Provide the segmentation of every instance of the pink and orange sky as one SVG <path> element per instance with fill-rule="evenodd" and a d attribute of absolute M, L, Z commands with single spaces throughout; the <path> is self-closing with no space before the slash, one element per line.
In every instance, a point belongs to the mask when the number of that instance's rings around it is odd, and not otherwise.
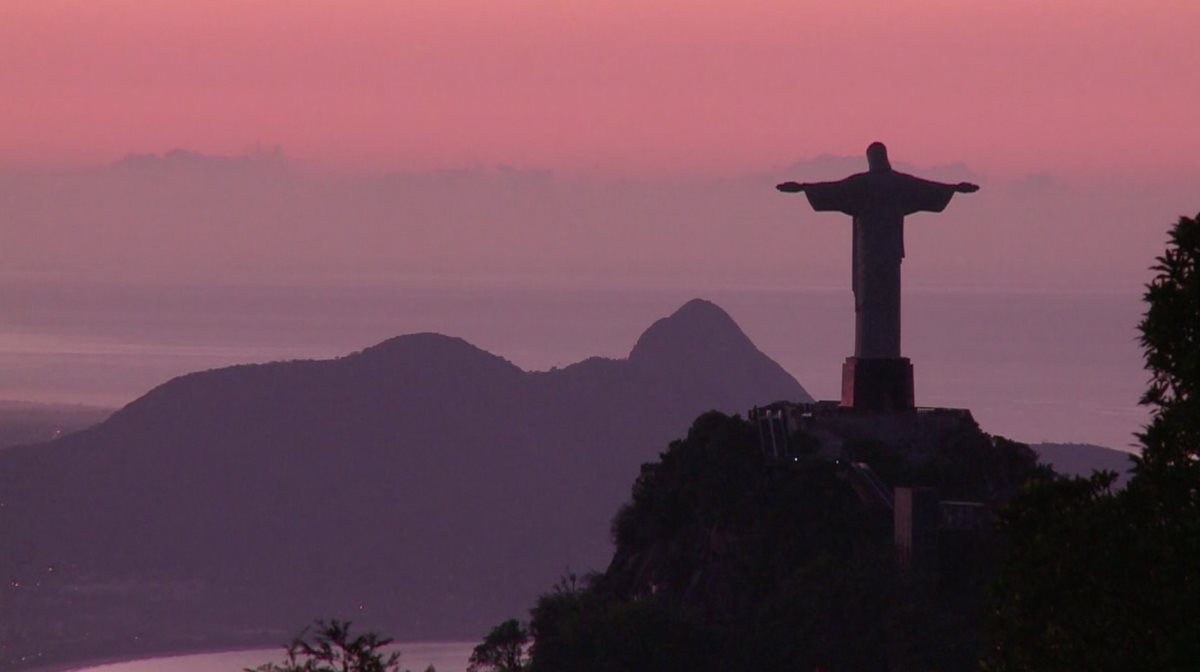
<path fill-rule="evenodd" d="M 945 215 L 914 217 L 904 275 L 907 287 L 1067 288 L 1138 293 L 1171 221 L 1200 207 L 1200 52 L 1195 37 L 1200 5 L 1196 0 L 839 1 L 583 0 L 5 0 L 0 3 L 0 279 L 150 282 L 362 282 L 579 284 L 689 287 L 846 287 L 848 223 L 773 191 L 774 181 L 835 179 L 864 168 L 862 152 L 870 140 L 884 140 L 900 168 L 945 181 L 972 180 L 984 185 L 981 194 L 957 198 Z M 165 157 L 121 160 L 132 153 Z"/>
<path fill-rule="evenodd" d="M 621 290 L 667 290 L 677 296 L 785 293 L 789 301 L 829 290 L 850 311 L 850 221 L 773 190 L 776 181 L 835 179 L 866 168 L 862 150 L 874 139 L 888 142 L 896 167 L 937 180 L 979 182 L 981 193 L 957 196 L 944 214 L 914 216 L 906 226 L 905 292 L 998 294 L 1002 315 L 1029 315 L 1018 340 L 1027 351 L 994 359 L 995 370 L 1033 372 L 993 398 L 1011 400 L 1009 428 L 1062 426 L 1069 433 L 1132 408 L 1141 389 L 1134 328 L 1139 296 L 1171 223 L 1200 209 L 1200 0 L 0 0 L 0 298 L 0 354 L 34 386 L 57 380 L 62 368 L 36 369 L 27 349 L 70 348 L 64 334 L 95 340 L 101 314 L 141 315 L 130 325 L 170 325 L 180 287 L 286 287 L 298 306 L 316 288 Z M 839 357 L 811 357 L 803 346 L 786 363 L 814 390 L 834 389 Z M 774 313 L 767 333 L 799 335 L 839 326 L 799 307 Z M 61 298 L 104 285 L 131 286 L 142 303 L 104 306 Z M 949 338 L 922 344 L 977 364 L 982 345 Z M 1047 375 L 1052 352 L 1032 344 L 1066 342 L 1073 370 Z M 1062 293 L 1070 312 L 1040 316 L 1030 294 Z M 1076 310 L 1097 294 L 1116 297 L 1111 316 Z M 998 417 L 968 394 L 942 388 L 946 398 Z M 1116 345 L 1104 352 L 1066 334 L 1100 334 Z M 1080 399 L 1079 422 L 1064 423 L 1061 399 Z M 970 320 L 951 310 L 940 314 L 949 334 Z M 1141 416 L 1125 416 L 1110 442 L 1123 441 Z M 204 310 L 195 323 L 236 332 Z M 1099 378 L 1128 383 L 1105 397 Z M 86 390 L 63 388 L 53 398 L 79 399 Z M 30 387 L 11 392 L 21 398 L 50 398 Z M 491 322 L 475 333 L 505 331 Z"/>
<path fill-rule="evenodd" d="M 1190 0 L 822 1 L 724 0 L 322 0 L 294 1 L 4 0 L 0 9 L 0 166 L 11 168 L 107 163 L 131 152 L 161 152 L 178 146 L 210 154 L 235 154 L 255 145 L 281 145 L 289 155 L 314 164 L 411 170 L 502 163 L 574 172 L 626 175 L 737 174 L 823 154 L 857 154 L 873 138 L 888 141 L 894 154 L 920 166 L 964 161 L 978 171 L 1014 176 L 1045 171 L 1082 177 L 1101 175 L 1189 178 L 1200 175 L 1200 52 L 1195 39 L 1200 3 Z"/>

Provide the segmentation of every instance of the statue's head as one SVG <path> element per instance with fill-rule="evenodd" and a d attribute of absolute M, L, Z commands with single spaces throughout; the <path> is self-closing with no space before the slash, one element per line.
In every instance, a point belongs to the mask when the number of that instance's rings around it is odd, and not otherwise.
<path fill-rule="evenodd" d="M 866 154 L 870 172 L 885 172 L 892 170 L 887 154 L 886 146 L 880 142 L 874 142 L 866 149 Z"/>

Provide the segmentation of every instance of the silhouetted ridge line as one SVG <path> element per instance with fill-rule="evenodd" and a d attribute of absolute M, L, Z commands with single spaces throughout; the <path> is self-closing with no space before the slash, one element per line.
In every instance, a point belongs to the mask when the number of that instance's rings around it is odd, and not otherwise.
<path fill-rule="evenodd" d="M 158 386 L 96 427 L 47 443 L 0 453 L 0 528 L 12 553 L 0 554 L 0 575 L 46 587 L 0 602 L 0 623 L 19 623 L 21 639 L 59 651 L 110 649 L 125 654 L 135 634 L 150 651 L 201 638 L 216 648 L 230 644 L 273 644 L 313 614 L 352 616 L 364 626 L 409 639 L 472 638 L 492 623 L 521 611 L 565 570 L 600 569 L 610 556 L 609 523 L 639 469 L 710 408 L 735 413 L 780 399 L 811 399 L 795 380 L 754 346 L 725 312 L 706 301 L 693 301 L 644 332 L 628 359 L 590 358 L 562 369 L 530 373 L 461 339 L 427 332 L 396 337 L 343 357 L 236 366 L 188 374 Z M 75 632 L 88 632 L 89 642 L 61 639 Z"/>
<path fill-rule="evenodd" d="M 343 358 L 348 363 L 392 367 L 435 366 L 444 365 L 455 370 L 487 369 L 502 374 L 518 375 L 524 372 L 521 368 L 504 358 L 484 350 L 461 338 L 430 332 L 424 332 L 394 337 Z"/>
<path fill-rule="evenodd" d="M 758 352 L 756 347 L 728 314 L 714 303 L 701 299 L 692 299 L 670 316 L 657 321 L 641 335 L 629 356 L 629 360 L 635 362 L 657 358 L 677 359 L 683 356 L 701 357 L 742 350 Z"/>

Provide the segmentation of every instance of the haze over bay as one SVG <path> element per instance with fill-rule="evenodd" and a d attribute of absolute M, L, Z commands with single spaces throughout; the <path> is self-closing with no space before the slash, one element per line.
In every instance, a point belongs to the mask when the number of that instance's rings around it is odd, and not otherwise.
<path fill-rule="evenodd" d="M 0 398 L 120 406 L 177 374 L 237 363 L 341 356 L 401 333 L 433 331 L 460 336 L 529 370 L 561 367 L 592 355 L 624 357 L 645 325 L 694 296 L 686 290 L 627 290 L 481 289 L 162 287 L 28 285 L 2 295 L 0 310 L 9 317 L 0 332 L 0 359 L 10 372 L 0 383 Z M 920 366 L 917 387 L 919 404 L 968 406 L 989 430 L 1025 441 L 1085 442 L 1125 449 L 1146 418 L 1137 401 L 1144 378 L 1134 328 L 1141 309 L 1137 294 L 1045 292 L 930 291 L 917 289 L 906 293 L 905 347 Z M 836 398 L 839 381 L 836 363 L 847 355 L 852 331 L 852 305 L 845 289 L 800 291 L 716 291 L 705 294 L 730 312 L 753 340 L 819 398 Z M 946 346 L 968 342 L 971 348 Z"/>

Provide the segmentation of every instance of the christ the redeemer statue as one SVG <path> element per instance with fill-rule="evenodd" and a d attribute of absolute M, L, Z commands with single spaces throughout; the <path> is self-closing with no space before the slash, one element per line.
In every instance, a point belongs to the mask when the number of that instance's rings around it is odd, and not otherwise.
<path fill-rule="evenodd" d="M 884 144 L 875 142 L 866 149 L 869 170 L 834 182 L 806 183 L 787 182 L 777 185 L 778 190 L 789 193 L 804 192 L 815 211 L 837 211 L 853 217 L 852 286 L 855 298 L 856 323 L 854 356 L 847 359 L 843 368 L 842 405 L 865 410 L 906 410 L 914 407 L 912 364 L 900 353 L 900 266 L 904 255 L 903 222 L 905 216 L 918 212 L 942 212 L 955 193 L 973 193 L 979 186 L 965 182 L 953 185 L 918 178 L 892 170 Z"/>

